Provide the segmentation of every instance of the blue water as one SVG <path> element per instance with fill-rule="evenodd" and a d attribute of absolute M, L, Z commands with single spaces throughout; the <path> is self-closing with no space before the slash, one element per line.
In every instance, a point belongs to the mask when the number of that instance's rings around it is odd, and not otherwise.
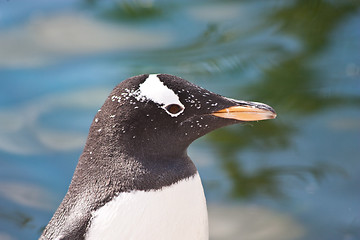
<path fill-rule="evenodd" d="M 113 87 L 124 79 L 137 74 L 163 72 L 180 76 L 203 87 L 229 97 L 265 102 L 276 109 L 278 116 L 275 120 L 234 126 L 220 129 L 196 141 L 189 149 L 189 154 L 197 165 L 203 181 L 210 211 L 210 239 L 360 239 L 360 100 L 360 5 L 355 1 L 201 1 L 194 3 L 190 1 L 48 1 L 0 0 L 0 239 L 37 239 L 66 192 L 93 117 Z"/>

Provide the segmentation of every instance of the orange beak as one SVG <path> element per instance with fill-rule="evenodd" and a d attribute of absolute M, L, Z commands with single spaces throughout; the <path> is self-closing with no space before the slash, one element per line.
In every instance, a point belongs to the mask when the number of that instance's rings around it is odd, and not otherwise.
<path fill-rule="evenodd" d="M 273 119 L 277 116 L 274 110 L 269 106 L 265 104 L 253 102 L 242 102 L 242 104 L 237 106 L 232 106 L 212 113 L 212 115 L 223 118 L 235 119 L 241 121 L 256 121 L 269 119 Z"/>

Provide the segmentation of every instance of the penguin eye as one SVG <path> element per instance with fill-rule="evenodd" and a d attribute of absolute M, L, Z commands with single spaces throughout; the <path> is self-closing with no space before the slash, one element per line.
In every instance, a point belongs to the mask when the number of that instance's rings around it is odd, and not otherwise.
<path fill-rule="evenodd" d="M 171 104 L 165 107 L 165 108 L 168 112 L 172 114 L 176 114 L 180 112 L 180 110 L 181 112 L 183 108 L 179 105 L 175 104 Z"/>

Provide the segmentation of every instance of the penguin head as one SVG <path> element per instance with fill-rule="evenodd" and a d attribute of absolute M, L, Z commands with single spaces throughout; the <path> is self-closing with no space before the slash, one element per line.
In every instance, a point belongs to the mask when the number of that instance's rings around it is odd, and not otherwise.
<path fill-rule="evenodd" d="M 191 142 L 217 128 L 245 121 L 253 121 L 276 118 L 275 112 L 270 106 L 260 103 L 230 99 L 209 91 L 178 77 L 166 74 L 152 74 L 148 75 L 141 75 L 130 78 L 117 85 L 110 94 L 104 104 L 95 117 L 91 127 L 89 137 L 95 138 L 99 141 L 115 146 L 125 146 L 121 149 L 132 149 L 127 154 L 151 156 L 159 156 L 168 157 L 186 153 L 187 148 Z"/>

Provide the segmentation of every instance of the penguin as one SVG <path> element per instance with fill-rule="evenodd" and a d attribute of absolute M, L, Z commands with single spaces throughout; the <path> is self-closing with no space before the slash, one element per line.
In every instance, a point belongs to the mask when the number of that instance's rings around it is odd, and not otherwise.
<path fill-rule="evenodd" d="M 146 74 L 132 77 L 118 84 L 112 91 L 93 119 L 85 146 L 77 165 L 67 193 L 39 239 L 76 240 L 153 239 L 159 240 L 172 239 L 203 240 L 208 239 L 208 220 L 206 202 L 200 177 L 196 167 L 187 154 L 187 148 L 196 139 L 218 128 L 246 121 L 255 121 L 275 118 L 276 114 L 272 107 L 262 103 L 230 99 L 209 91 L 176 76 L 165 74 Z"/>

